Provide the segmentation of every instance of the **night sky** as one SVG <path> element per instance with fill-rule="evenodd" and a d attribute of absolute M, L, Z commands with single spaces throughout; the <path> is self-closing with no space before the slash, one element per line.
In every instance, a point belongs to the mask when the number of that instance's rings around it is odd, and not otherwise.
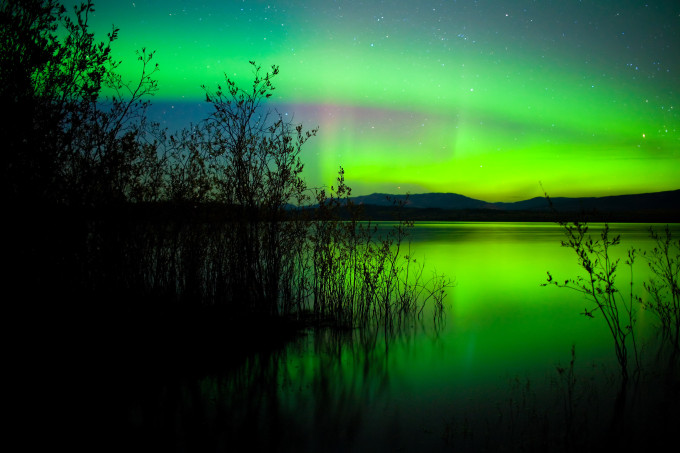
<path fill-rule="evenodd" d="M 154 117 L 173 129 L 200 120 L 210 112 L 201 84 L 214 89 L 227 73 L 245 87 L 252 80 L 249 59 L 265 67 L 280 65 L 272 107 L 309 129 L 319 126 L 319 133 L 303 149 L 306 179 L 311 186 L 333 183 L 339 166 L 343 166 L 354 195 L 382 192 L 394 193 L 453 192 L 489 201 L 515 201 L 542 195 L 541 183 L 551 196 L 598 196 L 680 189 L 680 2 L 615 0 L 475 1 L 262 1 L 258 0 L 150 1 L 95 0 L 96 11 L 89 23 L 102 41 L 113 24 L 121 30 L 113 55 L 123 61 L 123 77 L 132 80 L 139 71 L 134 50 L 144 47 L 157 52 L 159 91 L 154 99 Z"/>

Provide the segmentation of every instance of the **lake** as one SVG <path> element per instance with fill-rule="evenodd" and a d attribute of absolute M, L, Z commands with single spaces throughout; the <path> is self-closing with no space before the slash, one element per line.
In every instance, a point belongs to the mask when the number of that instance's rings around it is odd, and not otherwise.
<path fill-rule="evenodd" d="M 559 246 L 564 234 L 560 225 L 544 223 L 422 223 L 411 230 L 411 250 L 420 262 L 455 281 L 447 293 L 445 321 L 437 325 L 428 313 L 398 334 L 386 337 L 383 331 L 309 332 L 278 350 L 255 355 L 236 369 L 149 386 L 149 393 L 131 402 L 128 412 L 129 425 L 141 431 L 150 429 L 180 450 L 228 450 L 236 445 L 247 445 L 249 450 L 284 451 L 456 451 L 521 441 L 528 425 L 545 422 L 555 429 L 563 420 L 565 377 L 557 372 L 557 367 L 568 368 L 575 347 L 574 372 L 589 403 L 599 408 L 588 421 L 604 424 L 614 395 L 617 367 L 611 336 L 600 316 L 590 318 L 580 314 L 593 305 L 579 293 L 565 289 L 542 286 L 549 270 L 558 281 L 577 276 L 579 271 L 573 250 Z M 623 258 L 629 246 L 650 250 L 654 243 L 648 236 L 648 224 L 613 224 L 612 233 L 621 234 L 622 243 L 612 251 Z M 634 268 L 639 290 L 648 272 L 641 257 Z M 628 289 L 629 269 L 622 264 L 618 271 L 620 288 Z M 639 312 L 640 325 L 649 326 L 655 321 L 648 312 Z M 670 226 L 674 235 L 680 234 L 680 224 Z M 592 224 L 591 231 L 596 234 L 600 225 Z M 664 225 L 653 225 L 660 233 Z"/>

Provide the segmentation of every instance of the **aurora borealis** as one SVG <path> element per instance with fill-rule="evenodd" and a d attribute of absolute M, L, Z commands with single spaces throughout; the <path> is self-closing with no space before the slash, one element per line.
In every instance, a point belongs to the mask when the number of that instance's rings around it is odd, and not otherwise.
<path fill-rule="evenodd" d="M 122 1 L 98 0 L 90 24 L 101 40 L 113 25 L 121 29 L 114 47 L 115 58 L 123 61 L 123 78 L 133 79 L 140 68 L 135 64 L 135 49 L 156 50 L 155 60 L 160 66 L 154 115 L 170 127 L 185 126 L 206 116 L 209 110 L 201 84 L 213 88 L 228 74 L 245 87 L 251 79 L 249 59 L 266 68 L 276 63 L 280 69 L 272 105 L 309 129 L 319 126 L 319 134 L 305 145 L 302 156 L 309 185 L 332 184 L 339 166 L 343 166 L 354 195 L 382 192 L 395 193 L 452 192 L 489 201 L 515 201 L 542 195 L 541 184 L 553 196 L 599 196 L 679 189 L 680 166 L 680 3 L 673 1 L 529 1 L 298 1 L 290 0 Z"/>

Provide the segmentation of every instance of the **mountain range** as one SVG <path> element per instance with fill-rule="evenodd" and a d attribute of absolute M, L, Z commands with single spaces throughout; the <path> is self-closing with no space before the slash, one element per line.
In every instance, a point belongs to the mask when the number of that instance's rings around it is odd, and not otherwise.
<path fill-rule="evenodd" d="M 545 197 L 538 197 L 516 202 L 498 202 L 492 203 L 452 193 L 430 193 L 406 195 L 392 195 L 381 193 L 352 197 L 353 203 L 363 205 L 369 217 L 379 219 L 394 209 L 395 202 L 405 201 L 405 207 L 409 217 L 421 219 L 446 220 L 546 220 L 556 214 L 573 215 L 579 213 L 588 215 L 591 220 L 680 222 L 680 190 L 660 192 L 600 197 L 580 197 L 576 198 L 562 197 L 551 198 L 551 204 Z"/>

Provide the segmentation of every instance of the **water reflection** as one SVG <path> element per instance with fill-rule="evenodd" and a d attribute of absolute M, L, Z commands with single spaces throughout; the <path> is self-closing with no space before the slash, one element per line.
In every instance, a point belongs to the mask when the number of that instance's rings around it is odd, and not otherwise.
<path fill-rule="evenodd" d="M 414 351 L 416 336 L 425 335 L 423 325 L 413 325 L 388 335 L 384 329 L 342 331 L 323 329 L 312 332 L 278 350 L 250 356 L 241 366 L 202 376 L 180 374 L 172 376 L 149 376 L 136 382 L 128 413 L 130 443 L 155 449 L 160 447 L 183 451 L 210 450 L 228 450 L 237 446 L 248 451 L 332 451 L 371 446 L 382 449 L 392 439 L 400 439 L 399 419 L 390 407 L 394 397 L 399 398 L 398 389 L 390 380 L 390 369 Z"/>
<path fill-rule="evenodd" d="M 495 435 L 521 442 L 527 426 L 541 424 L 550 436 L 563 436 L 565 376 L 556 374 L 556 367 L 567 368 L 573 344 L 577 352 L 573 370 L 580 383 L 589 383 L 581 397 L 594 405 L 613 401 L 611 365 L 615 366 L 610 335 L 603 324 L 580 315 L 585 302 L 580 295 L 541 286 L 549 269 L 553 275 L 572 276 L 577 270 L 571 251 L 560 247 L 561 230 L 553 224 L 423 224 L 412 233 L 413 249 L 431 266 L 457 280 L 450 292 L 446 322 L 436 327 L 428 317 L 402 326 L 397 333 L 378 328 L 371 330 L 314 330 L 277 350 L 250 356 L 241 365 L 206 375 L 157 376 L 135 382 L 130 391 L 127 429 L 136 444 L 186 451 L 210 450 L 273 451 L 435 451 L 465 448 L 493 447 Z M 622 255 L 629 244 L 642 248 L 650 247 L 645 225 L 615 224 L 614 231 L 623 233 Z M 600 424 L 610 415 L 604 410 L 597 414 L 589 411 L 589 423 Z M 640 312 L 640 322 L 652 322 Z M 215 359 L 229 362 L 229 356 Z"/>

